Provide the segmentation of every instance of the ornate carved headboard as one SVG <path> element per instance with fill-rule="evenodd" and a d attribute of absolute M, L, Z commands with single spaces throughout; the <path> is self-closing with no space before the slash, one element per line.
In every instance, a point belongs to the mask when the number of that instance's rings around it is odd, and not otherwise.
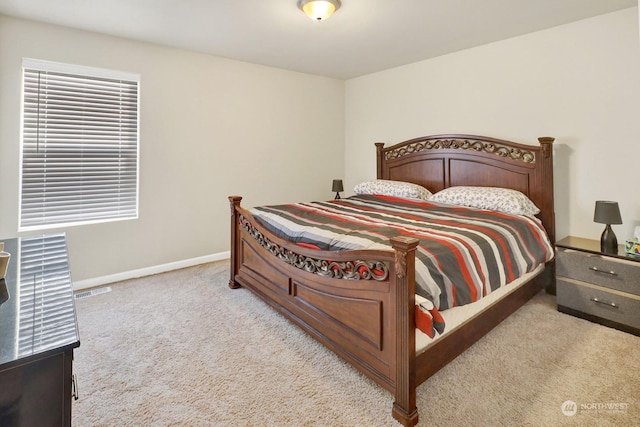
<path fill-rule="evenodd" d="M 383 143 L 376 143 L 377 151 L 377 178 L 417 183 L 434 192 L 453 186 L 485 186 L 511 188 L 526 194 L 541 210 L 540 217 L 552 242 L 555 242 L 555 227 L 553 181 L 553 155 L 552 144 L 555 138 L 547 137 L 538 138 L 539 146 L 530 146 L 493 138 L 472 135 L 450 134 L 419 137 L 385 148 Z"/>

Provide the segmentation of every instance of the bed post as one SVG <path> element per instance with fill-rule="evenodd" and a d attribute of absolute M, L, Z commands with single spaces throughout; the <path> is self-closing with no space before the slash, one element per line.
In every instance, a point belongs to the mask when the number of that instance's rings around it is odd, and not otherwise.
<path fill-rule="evenodd" d="M 555 245 L 556 238 L 555 231 L 555 212 L 553 192 L 554 191 L 553 168 L 553 144 L 556 138 L 550 137 L 539 137 L 538 140 L 541 146 L 542 152 L 542 162 L 541 181 L 540 185 L 544 192 L 553 196 L 546 198 L 546 204 L 544 207 L 540 206 L 542 211 L 541 218 L 542 220 L 552 245 Z M 556 292 L 555 259 L 547 263 L 544 273 L 544 279 L 547 284 L 546 288 L 546 292 L 555 296 Z"/>
<path fill-rule="evenodd" d="M 415 279 L 415 252 L 419 241 L 413 238 L 397 237 L 390 240 L 395 253 L 395 270 L 396 332 L 396 382 L 393 408 L 392 413 L 393 417 L 406 427 L 417 425 L 418 415 L 416 404 L 416 386 L 417 388 L 415 365 L 415 294 L 416 290 Z"/>
<path fill-rule="evenodd" d="M 553 195 L 553 144 L 556 138 L 550 137 L 539 137 L 538 140 L 542 149 L 542 179 L 541 186 L 545 192 L 549 192 Z M 549 197 L 546 206 L 540 207 L 545 216 L 543 219 L 546 231 L 553 245 L 555 242 L 555 224 L 554 197 Z"/>
<path fill-rule="evenodd" d="M 382 142 L 377 142 L 375 143 L 376 149 L 377 166 L 376 169 L 376 177 L 377 179 L 381 179 L 383 175 L 382 167 L 383 161 L 383 153 L 384 143 Z"/>
<path fill-rule="evenodd" d="M 240 196 L 230 196 L 228 197 L 230 204 L 231 216 L 230 239 L 230 274 L 229 287 L 233 289 L 239 288 L 240 286 L 235 280 L 235 276 L 237 272 L 238 250 L 237 243 L 238 245 L 238 232 L 239 228 L 238 223 L 238 212 L 237 208 L 239 208 L 242 197 Z"/>

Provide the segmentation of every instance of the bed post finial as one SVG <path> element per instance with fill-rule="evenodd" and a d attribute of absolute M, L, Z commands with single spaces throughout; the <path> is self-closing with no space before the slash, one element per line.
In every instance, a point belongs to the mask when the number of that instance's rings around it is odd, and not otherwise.
<path fill-rule="evenodd" d="M 552 145 L 555 140 L 555 138 L 551 137 L 539 137 L 538 140 L 541 145 L 542 149 L 542 153 L 545 158 L 546 158 L 550 157 L 552 150 Z"/>
<path fill-rule="evenodd" d="M 242 197 L 240 196 L 229 196 L 228 199 L 230 203 L 231 224 L 230 231 L 230 274 L 229 287 L 233 289 L 239 288 L 240 286 L 235 280 L 235 276 L 238 270 L 239 266 L 237 266 L 238 236 L 238 210 Z"/>

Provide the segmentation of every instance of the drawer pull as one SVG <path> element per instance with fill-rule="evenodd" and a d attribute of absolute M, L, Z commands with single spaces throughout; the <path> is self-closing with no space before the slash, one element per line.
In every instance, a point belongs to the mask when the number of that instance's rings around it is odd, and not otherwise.
<path fill-rule="evenodd" d="M 597 297 L 591 297 L 590 300 L 596 303 L 597 303 L 612 307 L 616 309 L 620 307 L 615 303 L 613 302 L 607 302 L 599 300 Z"/>
<path fill-rule="evenodd" d="M 589 269 L 595 272 L 598 272 L 608 274 L 615 276 L 619 275 L 614 271 L 610 270 L 609 271 L 605 270 L 602 270 L 597 267 L 589 267 Z"/>

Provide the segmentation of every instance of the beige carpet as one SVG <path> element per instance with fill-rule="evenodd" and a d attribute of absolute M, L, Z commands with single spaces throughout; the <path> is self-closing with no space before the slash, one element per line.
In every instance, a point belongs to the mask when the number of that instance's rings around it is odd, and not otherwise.
<path fill-rule="evenodd" d="M 73 426 L 397 426 L 391 415 L 392 396 L 331 353 L 244 289 L 228 289 L 228 263 L 219 262 L 111 285 L 111 292 L 76 300 L 81 343 L 75 354 L 74 368 L 79 382 L 80 399 L 73 404 Z M 611 426 L 640 425 L 640 338 L 556 312 L 553 297 L 541 293 L 491 333 L 417 389 L 421 426 L 553 426 L 570 425 Z M 575 401 L 576 415 L 565 416 L 560 408 L 565 401 Z"/>

